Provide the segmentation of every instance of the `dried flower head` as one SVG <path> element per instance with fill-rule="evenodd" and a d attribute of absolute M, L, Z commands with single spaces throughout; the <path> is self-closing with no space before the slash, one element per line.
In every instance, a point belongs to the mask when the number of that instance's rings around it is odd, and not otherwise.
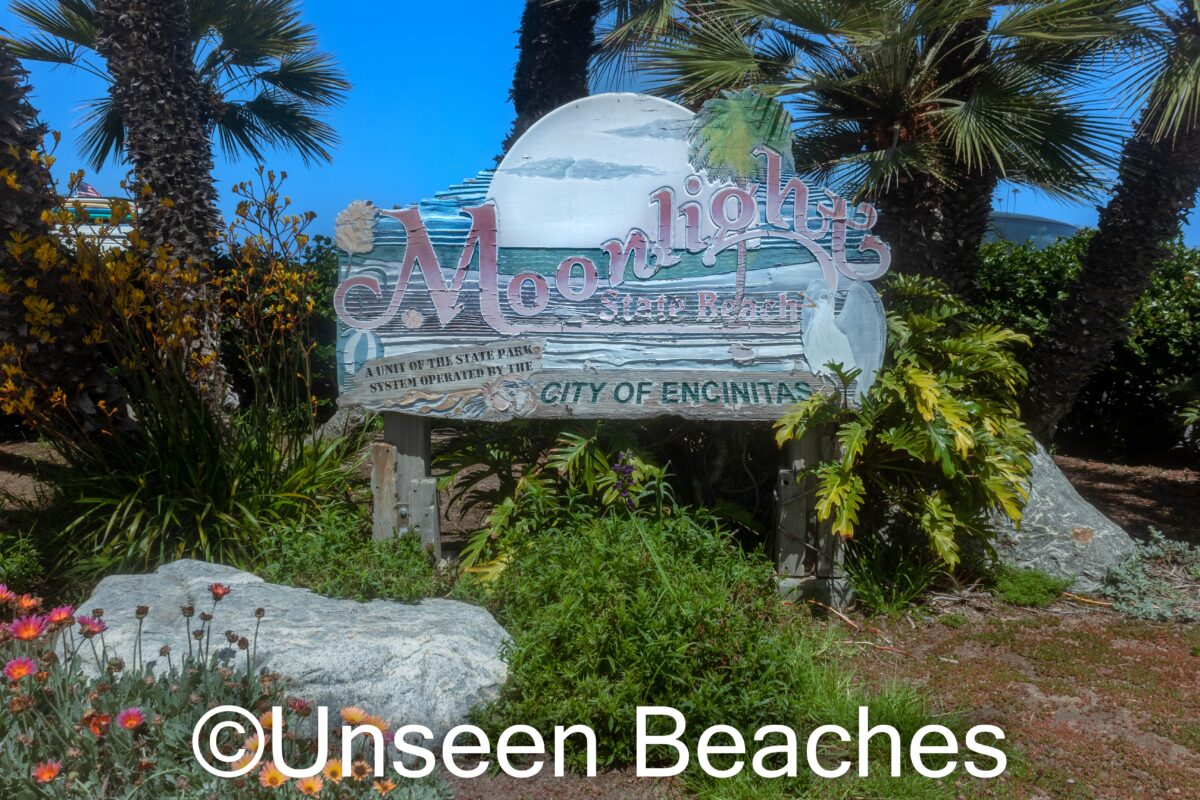
<path fill-rule="evenodd" d="M 85 616 L 80 616 L 77 621 L 80 628 L 81 635 L 85 638 L 91 638 L 107 630 L 107 624 L 98 618 Z"/>
<path fill-rule="evenodd" d="M 135 617 L 140 620 L 145 618 L 148 614 L 150 610 L 149 606 L 143 605 L 138 605 L 135 610 Z"/>
<path fill-rule="evenodd" d="M 183 617 L 187 618 L 191 618 L 194 614 L 194 605 L 186 605 L 181 607 L 181 613 Z"/>

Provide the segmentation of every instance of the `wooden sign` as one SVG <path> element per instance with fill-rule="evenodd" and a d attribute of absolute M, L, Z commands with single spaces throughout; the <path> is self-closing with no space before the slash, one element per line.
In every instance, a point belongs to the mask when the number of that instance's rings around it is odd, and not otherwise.
<path fill-rule="evenodd" d="M 773 137 L 755 119 L 756 100 L 730 96 L 718 113 L 694 113 L 663 99 L 631 94 L 592 96 L 556 110 L 526 132 L 498 166 L 411 208 L 386 210 L 359 200 L 338 216 L 336 238 L 343 276 L 334 298 L 339 321 L 341 402 L 380 411 L 461 419 L 686 417 L 724 419 L 773 419 L 814 392 L 835 390 L 830 363 L 862 371 L 851 395 L 869 386 L 882 362 L 885 342 L 884 312 L 872 284 L 890 265 L 890 249 L 871 233 L 877 211 L 801 181 L 792 170 L 787 134 Z"/>

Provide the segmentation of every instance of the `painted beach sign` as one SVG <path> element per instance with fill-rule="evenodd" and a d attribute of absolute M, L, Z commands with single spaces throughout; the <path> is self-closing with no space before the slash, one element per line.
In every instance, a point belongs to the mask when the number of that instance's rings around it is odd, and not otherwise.
<path fill-rule="evenodd" d="M 807 184 L 794 174 L 784 134 L 746 123 L 748 97 L 723 97 L 726 107 L 694 113 L 667 100 L 634 94 L 605 94 L 582 99 L 545 116 L 519 139 L 499 166 L 410 208 L 388 210 L 358 201 L 337 217 L 336 243 L 341 253 L 341 280 L 334 299 L 338 316 L 341 402 L 380 411 L 475 420 L 504 420 L 516 417 L 628 418 L 661 415 L 719 419 L 773 419 L 814 392 L 837 390 L 830 363 L 861 371 L 851 395 L 867 388 L 884 359 L 884 310 L 870 282 L 886 273 L 890 251 L 872 232 L 876 209 Z"/>

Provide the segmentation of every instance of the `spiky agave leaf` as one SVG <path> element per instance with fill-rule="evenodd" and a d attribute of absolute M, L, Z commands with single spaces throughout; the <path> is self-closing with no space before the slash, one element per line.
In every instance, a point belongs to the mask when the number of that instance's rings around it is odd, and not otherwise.
<path fill-rule="evenodd" d="M 755 178 L 761 168 L 761 162 L 753 151 L 764 144 L 784 156 L 785 169 L 792 169 L 792 120 L 786 109 L 772 98 L 748 90 L 724 93 L 721 97 L 706 102 L 694 119 L 689 136 L 689 161 L 694 169 L 705 172 L 711 181 L 738 181 Z"/>

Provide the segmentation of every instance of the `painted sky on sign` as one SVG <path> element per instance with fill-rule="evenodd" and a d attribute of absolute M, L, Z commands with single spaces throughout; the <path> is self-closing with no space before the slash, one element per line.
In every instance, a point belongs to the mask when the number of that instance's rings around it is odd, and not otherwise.
<path fill-rule="evenodd" d="M 508 96 L 516 56 L 517 30 L 525 0 L 460 0 L 448 16 L 443 4 L 411 2 L 348 3 L 343 0 L 306 0 L 305 18 L 316 26 L 322 47 L 336 55 L 354 86 L 346 103 L 329 117 L 342 139 L 331 164 L 306 167 L 298 157 L 282 151 L 271 156 L 268 167 L 289 172 L 288 191 L 298 208 L 317 211 L 314 232 L 332 234 L 334 216 L 354 199 L 369 199 L 385 207 L 411 204 L 493 165 L 514 115 Z M 49 126 L 64 135 L 57 152 L 60 178 L 81 166 L 76 125 L 83 113 L 82 102 L 103 92 L 98 78 L 65 68 L 30 63 L 34 102 Z M 1039 196 L 1027 189 L 1016 192 L 1004 186 L 995 199 L 999 210 L 1050 217 L 1077 225 L 1094 224 L 1097 210 L 1089 203 L 1066 203 Z M 232 208 L 228 185 L 252 177 L 255 164 L 247 160 L 231 163 L 218 153 L 216 171 L 222 193 L 222 209 L 228 213 Z M 125 168 L 110 165 L 87 179 L 103 193 L 116 193 Z M 26 32 L 2 0 L 0 28 L 17 35 Z M 1200 245 L 1199 217 L 1184 231 L 1189 244 Z M 597 89 L 637 88 L 604 84 Z"/>

